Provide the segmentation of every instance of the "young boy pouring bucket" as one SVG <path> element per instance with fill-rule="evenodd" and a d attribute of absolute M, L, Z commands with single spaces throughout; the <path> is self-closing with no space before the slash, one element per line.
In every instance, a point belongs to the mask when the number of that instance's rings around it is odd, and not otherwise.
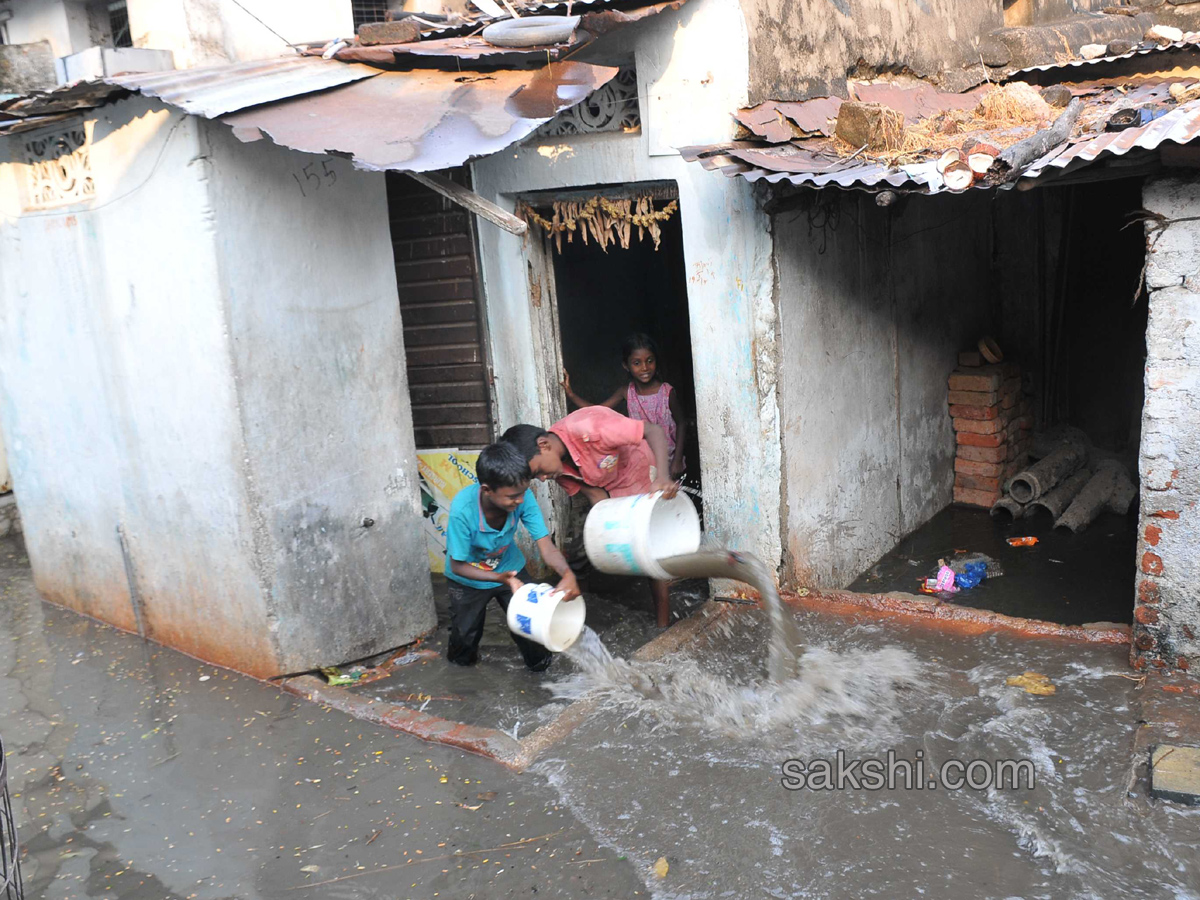
<path fill-rule="evenodd" d="M 573 412 L 544 430 L 532 425 L 522 424 L 511 427 L 502 436 L 502 441 L 515 447 L 526 461 L 533 476 L 543 481 L 553 479 L 569 494 L 583 493 L 592 505 L 608 498 L 661 492 L 664 499 L 675 497 L 679 485 L 662 476 L 669 472 L 668 441 L 663 428 L 651 422 L 631 419 L 602 406 L 591 406 Z M 651 579 L 651 589 L 655 601 L 657 624 L 661 628 L 669 624 L 669 581 Z"/>

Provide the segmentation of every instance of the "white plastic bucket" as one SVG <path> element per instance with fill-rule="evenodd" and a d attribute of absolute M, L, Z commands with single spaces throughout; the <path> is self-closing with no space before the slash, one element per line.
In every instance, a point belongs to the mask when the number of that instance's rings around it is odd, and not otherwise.
<path fill-rule="evenodd" d="M 562 602 L 562 595 L 547 584 L 526 584 L 513 594 L 507 609 L 507 624 L 512 632 L 537 642 L 553 652 L 561 652 L 573 645 L 582 632 L 586 616 L 586 606 L 582 596 L 568 602 Z"/>
<path fill-rule="evenodd" d="M 700 546 L 701 532 L 698 514 L 689 498 L 681 493 L 668 501 L 656 493 L 603 500 L 594 506 L 586 519 L 584 530 L 585 550 L 592 564 L 601 571 L 612 574 L 642 575 L 668 581 L 672 576 L 658 565 L 658 559 L 695 552 Z"/>

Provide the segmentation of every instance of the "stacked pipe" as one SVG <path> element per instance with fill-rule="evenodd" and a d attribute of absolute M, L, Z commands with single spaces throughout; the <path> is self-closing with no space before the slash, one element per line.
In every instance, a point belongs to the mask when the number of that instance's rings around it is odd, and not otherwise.
<path fill-rule="evenodd" d="M 1112 459 L 1100 460 L 1091 471 L 1087 465 L 1092 452 L 1086 443 L 1076 440 L 1067 440 L 1053 444 L 1037 462 L 1013 475 L 1005 485 L 1005 494 L 992 508 L 992 516 L 1010 515 L 1013 519 L 1048 516 L 1056 529 L 1068 529 L 1075 533 L 1082 531 L 1105 510 L 1125 515 L 1137 492 L 1124 465 Z"/>
<path fill-rule="evenodd" d="M 1026 464 L 1032 424 L 1030 401 L 1022 395 L 1019 365 L 1009 362 L 984 366 L 979 354 L 973 351 L 959 355 L 959 366 L 950 374 L 948 401 L 956 438 L 954 502 L 990 509 L 1002 499 L 1004 482 Z"/>

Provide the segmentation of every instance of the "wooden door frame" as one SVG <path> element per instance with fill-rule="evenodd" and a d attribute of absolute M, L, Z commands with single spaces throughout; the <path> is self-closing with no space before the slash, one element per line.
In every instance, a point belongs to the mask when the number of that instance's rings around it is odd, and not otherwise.
<path fill-rule="evenodd" d="M 527 244 L 526 263 L 530 305 L 531 332 L 537 396 L 542 419 L 546 424 L 557 421 L 567 414 L 568 404 L 561 382 L 563 367 L 552 242 L 550 237 L 539 229 L 531 232 Z M 567 537 L 561 533 L 571 521 L 572 499 L 561 490 L 548 493 L 551 512 L 548 528 L 559 538 Z"/>

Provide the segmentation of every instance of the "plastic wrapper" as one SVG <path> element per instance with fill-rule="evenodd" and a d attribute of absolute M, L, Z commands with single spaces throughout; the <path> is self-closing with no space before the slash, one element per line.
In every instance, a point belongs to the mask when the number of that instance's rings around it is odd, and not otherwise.
<path fill-rule="evenodd" d="M 978 586 L 987 576 L 987 564 L 981 561 L 976 561 L 965 564 L 961 572 L 956 574 L 955 582 L 958 587 L 965 590 Z"/>
<path fill-rule="evenodd" d="M 966 571 L 968 566 L 977 563 L 984 563 L 987 578 L 996 578 L 1004 575 L 1003 567 L 999 561 L 983 553 L 974 552 L 958 555 L 948 563 L 958 576 Z"/>

